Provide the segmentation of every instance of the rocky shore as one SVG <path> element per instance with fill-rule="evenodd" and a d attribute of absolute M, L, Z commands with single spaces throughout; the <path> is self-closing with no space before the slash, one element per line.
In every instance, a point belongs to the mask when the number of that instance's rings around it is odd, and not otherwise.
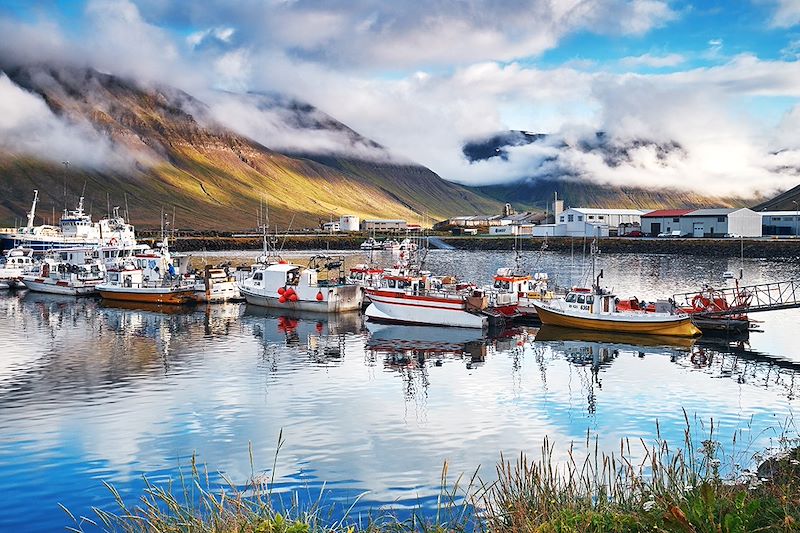
<path fill-rule="evenodd" d="M 598 244 L 604 253 L 679 254 L 698 256 L 739 257 L 743 247 L 744 256 L 750 258 L 800 258 L 800 239 L 745 239 L 742 243 L 739 239 L 683 238 L 602 238 Z M 174 240 L 172 248 L 177 251 L 256 250 L 262 248 L 262 240 L 257 238 L 222 236 L 187 236 Z M 316 236 L 296 236 L 280 237 L 278 246 L 285 250 L 309 250 L 316 249 L 347 250 L 358 250 L 365 237 L 358 235 L 320 235 Z M 514 239 L 510 237 L 488 237 L 480 236 L 458 237 L 442 236 L 441 241 L 460 250 L 511 250 L 514 246 Z M 591 239 L 561 237 L 547 239 L 547 250 L 555 252 L 581 252 Z M 524 250 L 539 250 L 544 242 L 543 238 L 528 238 L 521 240 Z M 153 245 L 156 239 L 143 239 L 147 243 Z"/>

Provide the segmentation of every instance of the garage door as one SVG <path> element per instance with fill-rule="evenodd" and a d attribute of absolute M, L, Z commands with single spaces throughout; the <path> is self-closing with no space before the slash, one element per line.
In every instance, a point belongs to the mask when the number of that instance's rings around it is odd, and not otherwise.
<path fill-rule="evenodd" d="M 705 233 L 704 230 L 704 223 L 702 222 L 696 222 L 694 223 L 693 224 L 693 236 L 696 237 L 703 237 Z"/>

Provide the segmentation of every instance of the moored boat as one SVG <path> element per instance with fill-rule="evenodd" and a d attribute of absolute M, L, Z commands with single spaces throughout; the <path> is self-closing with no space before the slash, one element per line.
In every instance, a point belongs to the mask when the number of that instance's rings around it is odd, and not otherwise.
<path fill-rule="evenodd" d="M 22 277 L 22 282 L 30 291 L 73 296 L 83 296 L 95 293 L 98 285 L 104 281 L 106 272 L 105 266 L 98 256 L 95 248 L 68 248 L 51 252 L 50 256 L 45 258 L 39 268 L 39 272 L 33 272 Z"/>
<path fill-rule="evenodd" d="M 207 266 L 202 273 L 195 278 L 194 291 L 195 299 L 200 302 L 216 303 L 229 301 L 241 298 L 235 278 L 224 268 L 215 268 Z"/>
<path fill-rule="evenodd" d="M 239 283 L 239 291 L 249 304 L 260 306 L 291 310 L 331 313 L 345 312 L 360 309 L 363 298 L 363 289 L 359 286 L 347 283 L 345 279 L 343 257 L 313 256 L 307 267 L 285 262 L 263 266 L 255 268 L 250 276 Z"/>
<path fill-rule="evenodd" d="M 545 302 L 532 301 L 542 324 L 595 331 L 687 337 L 699 336 L 701 332 L 693 323 L 690 315 L 678 311 L 668 302 L 657 302 L 655 312 L 637 311 L 619 311 L 616 307 L 616 296 L 609 291 L 595 287 L 595 289 L 573 289 L 564 297 Z"/>
<path fill-rule="evenodd" d="M 481 312 L 488 307 L 488 298 L 481 290 L 469 291 L 465 289 L 438 287 L 432 287 L 431 280 L 427 275 L 383 275 L 380 288 L 367 288 L 365 292 L 371 303 L 364 313 L 368 319 L 380 322 L 407 324 L 421 324 L 473 328 L 488 328 L 488 317 Z"/>
<path fill-rule="evenodd" d="M 32 250 L 17 247 L 7 251 L 5 254 L 4 262 L 0 266 L 0 289 L 19 288 L 25 287 L 22 281 L 23 276 L 32 272 L 36 264 Z"/>
<path fill-rule="evenodd" d="M 360 245 L 360 249 L 365 251 L 369 251 L 384 250 L 384 243 L 377 241 L 374 237 L 370 237 Z"/>

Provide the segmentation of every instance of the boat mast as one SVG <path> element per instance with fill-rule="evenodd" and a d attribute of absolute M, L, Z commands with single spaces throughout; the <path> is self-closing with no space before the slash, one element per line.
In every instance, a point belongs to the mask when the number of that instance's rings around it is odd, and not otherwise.
<path fill-rule="evenodd" d="M 38 190 L 34 190 L 34 198 L 32 204 L 31 209 L 27 217 L 27 230 L 32 230 L 34 225 L 35 213 L 36 208 L 38 200 Z"/>

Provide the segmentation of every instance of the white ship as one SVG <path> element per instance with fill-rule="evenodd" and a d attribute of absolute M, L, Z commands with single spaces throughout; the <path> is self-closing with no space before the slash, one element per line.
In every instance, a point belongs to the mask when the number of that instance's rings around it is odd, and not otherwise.
<path fill-rule="evenodd" d="M 119 212 L 119 208 L 114 206 L 112 214 L 94 223 L 91 216 L 84 211 L 84 197 L 80 197 L 77 207 L 73 210 L 64 210 L 58 226 L 48 225 L 34 225 L 36 206 L 38 202 L 38 190 L 35 190 L 31 209 L 27 216 L 27 225 L 10 233 L 0 235 L 0 249 L 7 249 L 21 247 L 41 253 L 54 249 L 93 246 L 107 246 L 136 245 L 134 227 L 126 222 Z"/>

